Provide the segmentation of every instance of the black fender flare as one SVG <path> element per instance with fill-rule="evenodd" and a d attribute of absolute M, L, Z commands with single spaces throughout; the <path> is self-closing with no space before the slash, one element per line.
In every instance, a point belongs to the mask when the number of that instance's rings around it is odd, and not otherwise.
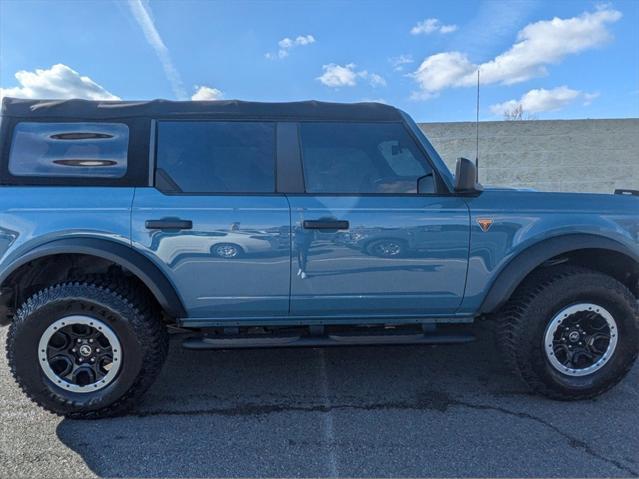
<path fill-rule="evenodd" d="M 187 315 L 181 300 L 174 287 L 162 271 L 149 259 L 129 246 L 118 243 L 110 240 L 95 238 L 78 237 L 55 240 L 36 247 L 22 255 L 5 268 L 0 275 L 0 286 L 4 283 L 8 277 L 20 267 L 38 258 L 60 254 L 87 254 L 108 260 L 127 269 L 146 285 L 163 309 L 171 316 L 175 318 L 182 318 Z"/>
<path fill-rule="evenodd" d="M 540 241 L 530 246 L 511 259 L 507 265 L 500 271 L 490 287 L 479 309 L 482 314 L 495 312 L 505 303 L 520 284 L 532 271 L 545 262 L 556 256 L 584 249 L 600 249 L 613 251 L 624 254 L 639 264 L 639 254 L 618 241 L 602 236 L 591 234 L 567 234 Z"/>

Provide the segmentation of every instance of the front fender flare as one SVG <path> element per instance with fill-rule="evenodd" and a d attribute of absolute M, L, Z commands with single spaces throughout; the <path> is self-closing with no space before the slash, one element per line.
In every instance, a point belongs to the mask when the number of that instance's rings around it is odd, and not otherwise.
<path fill-rule="evenodd" d="M 624 244 L 606 237 L 589 234 L 567 234 L 540 241 L 522 251 L 516 256 L 500 271 L 488 290 L 480 308 L 482 314 L 495 312 L 507 301 L 518 286 L 534 269 L 550 259 L 559 255 L 583 249 L 601 249 L 619 252 L 639 263 L 639 255 Z"/>
<path fill-rule="evenodd" d="M 108 260 L 127 269 L 145 284 L 165 311 L 174 318 L 184 318 L 186 314 L 183 304 L 173 285 L 159 268 L 149 259 L 129 246 L 103 239 L 78 237 L 55 240 L 36 247 L 16 259 L 0 273 L 0 286 L 4 283 L 9 276 L 21 266 L 29 262 L 42 257 L 60 254 L 87 254 Z"/>

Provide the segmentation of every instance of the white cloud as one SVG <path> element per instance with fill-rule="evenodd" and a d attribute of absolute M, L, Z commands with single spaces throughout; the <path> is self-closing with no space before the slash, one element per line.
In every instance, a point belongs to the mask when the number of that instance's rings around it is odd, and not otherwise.
<path fill-rule="evenodd" d="M 583 98 L 583 105 L 585 106 L 589 106 L 592 102 L 594 100 L 600 96 L 600 92 L 595 92 L 591 93 L 584 93 Z"/>
<path fill-rule="evenodd" d="M 443 25 L 439 19 L 435 18 L 429 18 L 419 22 L 411 28 L 410 32 L 412 35 L 429 34 L 436 32 L 444 34 L 452 33 L 458 29 L 458 26 L 453 24 L 447 25 Z"/>
<path fill-rule="evenodd" d="M 371 98 L 365 97 L 367 98 L 363 98 L 359 101 L 370 103 L 370 102 L 377 103 L 387 104 L 388 102 L 383 98 Z"/>
<path fill-rule="evenodd" d="M 440 30 L 439 30 L 441 34 L 446 34 L 454 32 L 458 30 L 458 26 L 453 24 L 454 25 L 445 25 L 441 26 Z"/>
<path fill-rule="evenodd" d="M 371 86 L 376 87 L 382 86 L 386 86 L 386 80 L 381 76 L 377 74 L 373 73 L 372 73 L 367 76 L 367 77 Z"/>
<path fill-rule="evenodd" d="M 402 71 L 405 65 L 410 64 L 414 62 L 412 55 L 408 54 L 403 54 L 398 56 L 389 58 L 388 60 L 392 67 L 394 71 Z"/>
<path fill-rule="evenodd" d="M 135 19 L 141 28 L 148 42 L 155 52 L 162 65 L 166 75 L 172 87 L 174 95 L 179 99 L 185 99 L 187 96 L 179 73 L 173 63 L 168 50 L 161 37 L 154 23 L 148 3 L 142 0 L 129 0 L 128 4 Z"/>
<path fill-rule="evenodd" d="M 195 85 L 196 90 L 195 93 L 191 96 L 191 100 L 196 101 L 206 101 L 219 100 L 223 98 L 223 93 L 219 89 L 206 86 L 199 86 Z"/>
<path fill-rule="evenodd" d="M 42 99 L 66 99 L 75 98 L 93 100 L 119 100 L 120 98 L 110 92 L 87 76 L 82 76 L 78 72 L 63 64 L 57 64 L 48 69 L 37 69 L 33 71 L 18 70 L 15 76 L 19 86 L 7 88 L 0 88 L 0 98 L 4 96 L 23 98 Z"/>
<path fill-rule="evenodd" d="M 530 90 L 526 93 L 518 100 L 511 100 L 491 106 L 491 111 L 497 115 L 502 115 L 508 112 L 513 111 L 520 106 L 523 112 L 531 114 L 558 110 L 581 98 L 586 105 L 599 95 L 596 93 L 585 93 L 578 90 L 571 89 L 566 86 L 561 86 L 548 90 L 543 88 Z"/>
<path fill-rule="evenodd" d="M 331 63 L 322 67 L 324 72 L 321 76 L 316 78 L 323 84 L 330 87 L 355 86 L 357 82 L 357 74 L 355 71 L 355 64 L 351 63 L 344 66 Z"/>
<path fill-rule="evenodd" d="M 316 79 L 327 86 L 336 88 L 346 86 L 352 87 L 356 85 L 359 79 L 366 79 L 372 87 L 386 86 L 386 81 L 382 76 L 375 73 L 370 73 L 366 70 L 356 71 L 356 66 L 353 62 L 343 66 L 332 63 L 323 66 L 324 73 Z"/>
<path fill-rule="evenodd" d="M 279 49 L 278 49 L 277 53 L 273 53 L 269 52 L 265 54 L 265 57 L 269 59 L 282 59 L 288 57 L 292 49 L 299 46 L 306 46 L 316 42 L 315 37 L 314 39 L 313 35 L 308 34 L 298 36 L 294 39 L 286 37 L 279 41 L 278 44 Z"/>
<path fill-rule="evenodd" d="M 419 85 L 424 94 L 432 95 L 450 86 L 467 86 L 468 77 L 473 78 L 478 66 L 472 64 L 465 55 L 459 52 L 447 52 L 433 55 L 427 58 L 412 75 Z"/>
<path fill-rule="evenodd" d="M 473 64 L 465 54 L 457 51 L 440 53 L 427 57 L 412 75 L 421 90 L 414 95 L 425 97 L 433 96 L 445 88 L 471 86 L 475 85 L 477 68 L 481 71 L 482 84 L 498 83 L 511 84 L 546 75 L 548 65 L 560 63 L 566 56 L 603 45 L 612 38 L 607 28 L 608 24 L 618 21 L 622 15 L 619 11 L 606 7 L 601 7 L 593 12 L 585 12 L 578 16 L 566 19 L 555 18 L 529 24 L 518 33 L 517 42 L 509 50 L 482 64 Z"/>

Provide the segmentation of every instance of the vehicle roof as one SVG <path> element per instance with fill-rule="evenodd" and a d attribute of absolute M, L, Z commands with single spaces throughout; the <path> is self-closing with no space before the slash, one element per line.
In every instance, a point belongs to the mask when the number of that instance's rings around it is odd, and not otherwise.
<path fill-rule="evenodd" d="M 62 100 L 45 100 L 21 99 L 5 97 L 2 103 L 2 115 L 14 117 L 49 119 L 72 119 L 95 120 L 136 117 L 153 118 L 228 118 L 233 119 L 248 118 L 263 118 L 299 120 L 317 120 L 402 121 L 401 110 L 385 104 L 369 102 L 347 104 L 315 101 L 285 102 L 281 103 L 251 102 L 235 100 L 211 101 L 172 101 L 159 99 L 147 101 L 96 101 L 76 99 Z"/>

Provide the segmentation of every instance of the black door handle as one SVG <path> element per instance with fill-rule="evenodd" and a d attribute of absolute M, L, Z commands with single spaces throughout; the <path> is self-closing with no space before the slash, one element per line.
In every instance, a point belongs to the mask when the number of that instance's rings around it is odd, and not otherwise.
<path fill-rule="evenodd" d="M 306 229 L 316 229 L 339 230 L 345 230 L 349 229 L 349 222 L 342 220 L 303 220 L 303 227 Z"/>
<path fill-rule="evenodd" d="M 188 220 L 174 219 L 162 219 L 160 220 L 147 220 L 145 223 L 145 227 L 148 229 L 171 230 L 183 230 L 192 229 L 192 221 Z"/>

